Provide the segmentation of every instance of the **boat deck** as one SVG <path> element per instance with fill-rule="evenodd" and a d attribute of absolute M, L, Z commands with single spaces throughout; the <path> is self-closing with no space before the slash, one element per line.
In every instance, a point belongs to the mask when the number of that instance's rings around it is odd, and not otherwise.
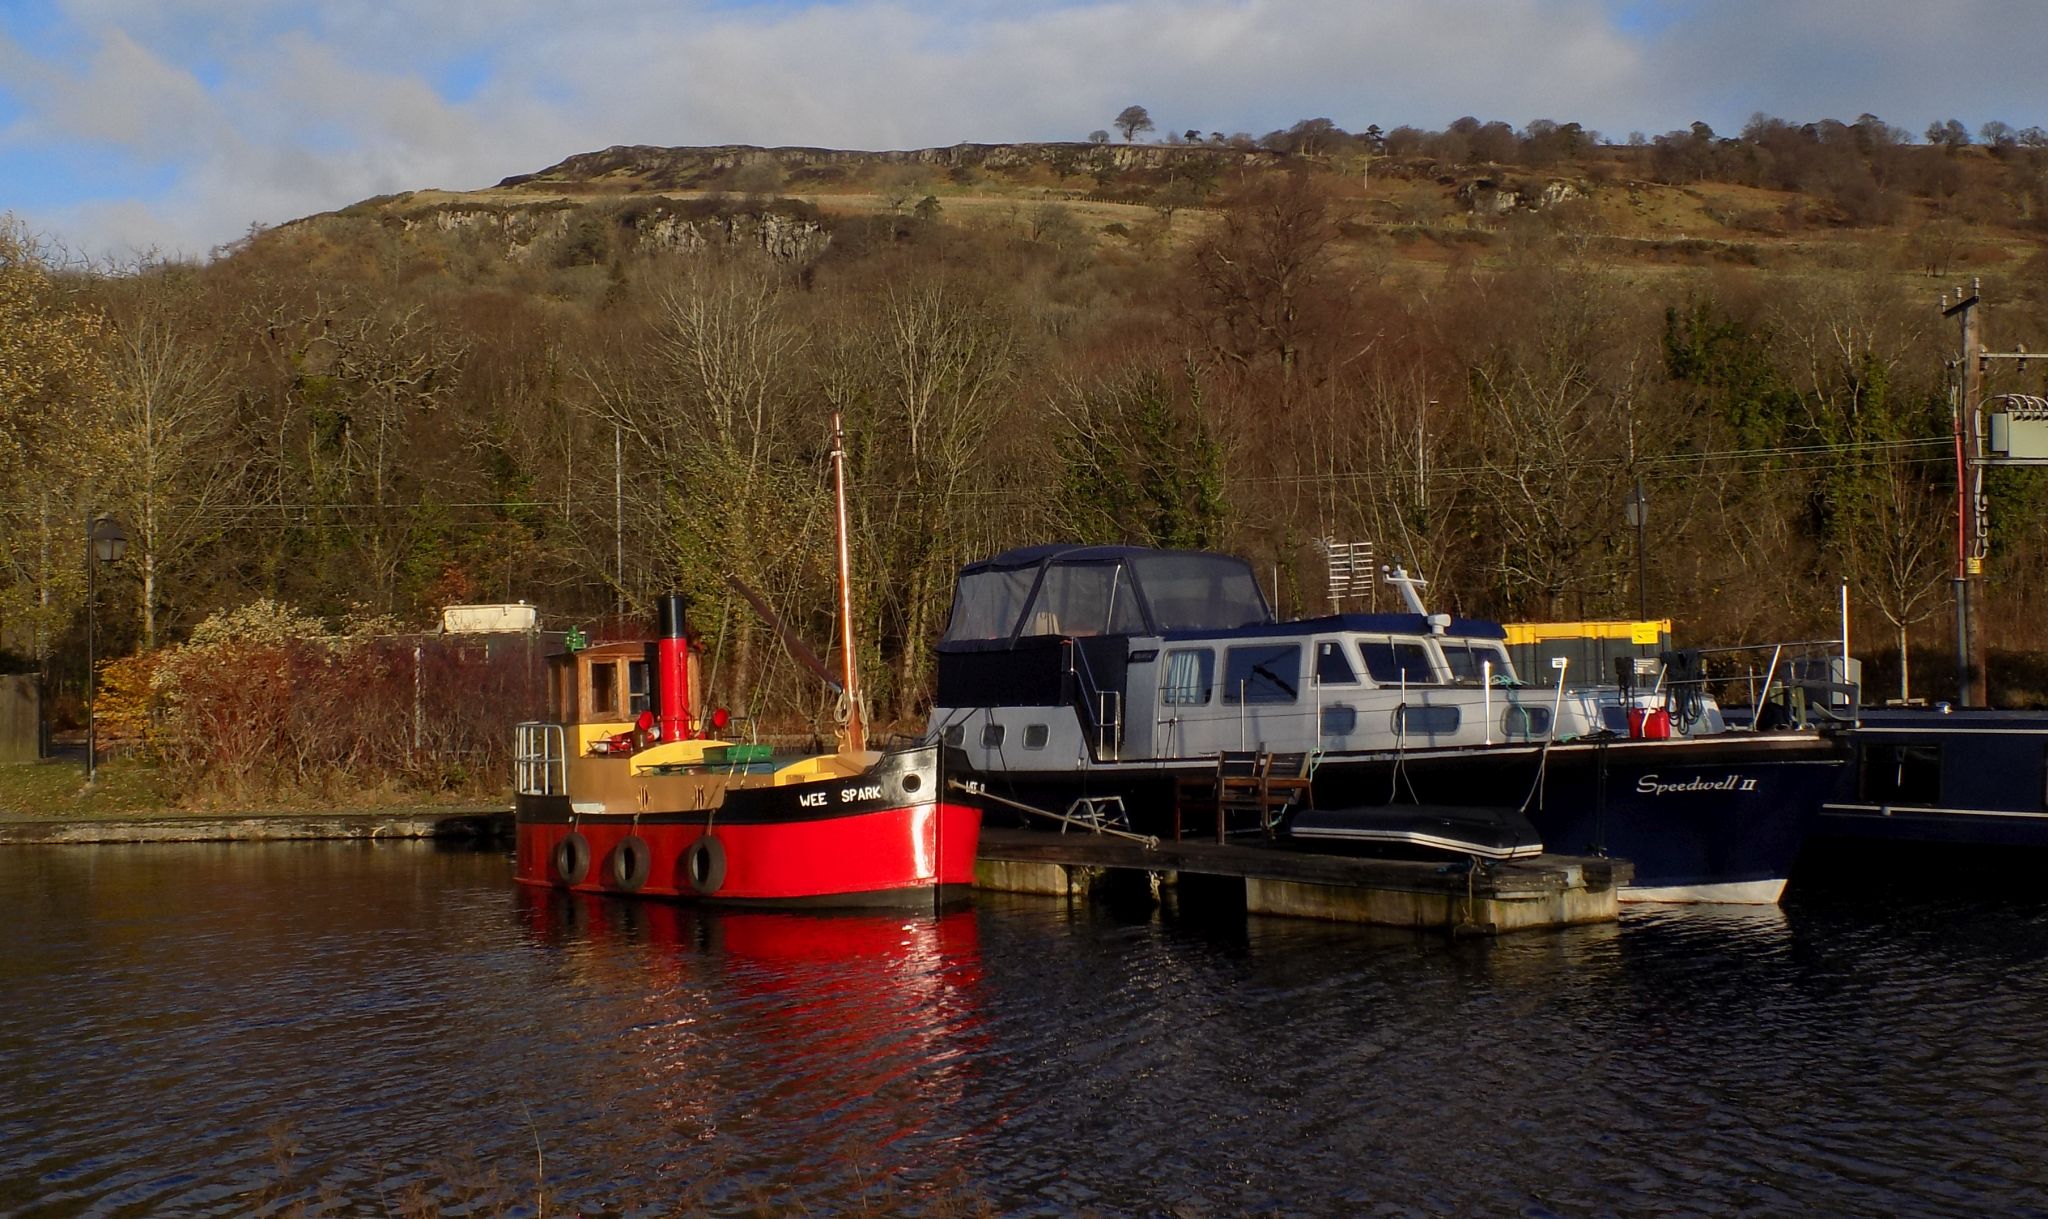
<path fill-rule="evenodd" d="M 1154 875 L 1179 889 L 1182 909 L 1197 900 L 1260 914 L 1448 931 L 1457 934 L 1485 934 L 1616 920 L 1619 888 L 1633 877 L 1627 861 L 1546 854 L 1532 859 L 1469 866 L 1465 861 L 1388 858 L 1302 851 L 1258 840 L 1220 844 L 1210 841 L 1162 841 L 1153 846 L 1128 838 L 1084 832 L 983 828 L 976 887 L 994 891 L 1081 896 L 1119 877 Z"/>

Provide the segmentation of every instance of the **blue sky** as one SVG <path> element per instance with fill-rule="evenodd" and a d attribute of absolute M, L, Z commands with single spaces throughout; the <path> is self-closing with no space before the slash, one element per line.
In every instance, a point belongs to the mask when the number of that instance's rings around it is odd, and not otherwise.
<path fill-rule="evenodd" d="M 1264 132 L 1312 116 L 1348 127 L 1442 126 L 1455 118 L 1578 121 L 1615 139 L 1706 122 L 1733 133 L 1756 111 L 1796 120 L 1874 113 L 1916 134 L 1938 119 L 2048 126 L 2048 0 L 1218 0 L 763 0 L 324 0 L 0 0 L 0 209 L 77 252 L 121 258 L 142 250 L 198 256 L 260 224 L 327 210 L 376 194 L 430 187 L 469 189 L 615 143 L 755 143 L 891 149 L 972 140 L 1079 139 L 1137 101 L 1166 129 Z"/>

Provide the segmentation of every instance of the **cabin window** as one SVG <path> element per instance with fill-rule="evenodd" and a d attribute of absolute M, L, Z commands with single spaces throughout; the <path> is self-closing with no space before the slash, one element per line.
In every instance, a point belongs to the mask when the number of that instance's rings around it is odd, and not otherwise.
<path fill-rule="evenodd" d="M 1153 551 L 1136 553 L 1130 561 L 1149 605 L 1156 631 L 1210 631 L 1269 624 L 1273 619 L 1249 566 L 1241 559 L 1202 553 Z"/>
<path fill-rule="evenodd" d="M 1548 736 L 1551 730 L 1552 710 L 1546 707 L 1513 705 L 1509 707 L 1503 717 L 1502 728 L 1504 735 L 1509 739 L 1540 739 Z"/>
<path fill-rule="evenodd" d="M 1860 782 L 1863 800 L 1870 803 L 1931 806 L 1939 803 L 1941 787 L 1941 750 L 1939 744 L 1866 744 L 1862 750 Z"/>
<path fill-rule="evenodd" d="M 630 716 L 636 716 L 641 712 L 650 709 L 649 666 L 645 660 L 628 661 L 628 711 Z"/>
<path fill-rule="evenodd" d="M 1458 731 L 1461 721 L 1460 707 L 1452 706 L 1404 705 L 1395 709 L 1392 719 L 1392 729 L 1397 734 L 1431 737 L 1453 734 Z"/>
<path fill-rule="evenodd" d="M 1496 678 L 1512 678 L 1513 671 L 1504 650 L 1498 646 L 1482 642 L 1445 640 L 1440 645 L 1447 665 L 1454 681 L 1483 682 L 1487 675 L 1484 665 L 1491 663 L 1491 675 Z"/>
<path fill-rule="evenodd" d="M 1177 649 L 1168 651 L 1167 669 L 1161 696 L 1162 703 L 1172 705 L 1206 705 L 1210 700 L 1214 676 L 1214 653 L 1208 649 Z"/>
<path fill-rule="evenodd" d="M 1357 675 L 1340 641 L 1327 640 L 1318 642 L 1316 673 L 1318 683 L 1324 685 L 1345 685 L 1357 683 Z"/>
<path fill-rule="evenodd" d="M 592 664 L 589 669 L 591 698 L 590 710 L 595 714 L 617 714 L 619 710 L 619 698 L 617 664 L 610 662 Z"/>
<path fill-rule="evenodd" d="M 1225 703 L 1261 704 L 1292 703 L 1297 699 L 1301 669 L 1301 649 L 1300 644 L 1238 646 L 1227 650 L 1224 695 Z"/>
<path fill-rule="evenodd" d="M 1357 712 L 1354 706 L 1337 704 L 1324 707 L 1321 716 L 1321 731 L 1324 736 L 1344 736 L 1353 732 L 1357 725 Z"/>
<path fill-rule="evenodd" d="M 963 576 L 959 582 L 943 642 L 1007 639 L 1016 625 L 1037 573 L 1034 566 L 1012 570 L 987 570 Z"/>
<path fill-rule="evenodd" d="M 1045 724 L 1031 724 L 1026 727 L 1023 744 L 1026 749 L 1035 750 L 1041 750 L 1045 748 L 1049 739 L 1049 726 Z"/>
<path fill-rule="evenodd" d="M 1106 634 L 1130 635 L 1144 633 L 1144 623 L 1129 579 L 1121 564 L 1056 564 L 1049 566 L 1021 630 L 1024 635 L 1092 636 Z"/>
<path fill-rule="evenodd" d="M 946 728 L 943 735 L 944 743 L 949 746 L 958 747 L 964 744 L 964 726 L 960 724 L 953 724 Z"/>
<path fill-rule="evenodd" d="M 981 735 L 981 745 L 987 749 L 1000 749 L 1003 745 L 1006 733 L 1004 725 L 991 723 L 984 725 Z"/>
<path fill-rule="evenodd" d="M 1437 680 L 1425 647 L 1420 640 L 1366 640 L 1359 644 L 1370 677 L 1379 685 L 1434 685 Z"/>

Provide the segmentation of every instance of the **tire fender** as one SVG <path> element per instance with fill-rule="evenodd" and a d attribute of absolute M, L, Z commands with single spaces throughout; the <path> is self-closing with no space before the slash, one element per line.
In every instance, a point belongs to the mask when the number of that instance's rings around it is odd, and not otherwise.
<path fill-rule="evenodd" d="M 574 830 L 556 843 L 550 855 L 551 869 L 558 884 L 571 887 L 582 883 L 589 874 L 591 853 L 587 838 Z"/>
<path fill-rule="evenodd" d="M 682 856 L 681 864 L 684 875 L 691 889 L 701 895 L 709 896 L 717 893 L 723 886 L 727 871 L 727 857 L 722 842 L 708 832 L 691 843 Z"/>
<path fill-rule="evenodd" d="M 642 888 L 650 877 L 652 869 L 651 850 L 644 839 L 636 835 L 629 835 L 621 840 L 612 850 L 607 863 L 607 877 L 612 887 L 625 892 L 635 892 Z"/>

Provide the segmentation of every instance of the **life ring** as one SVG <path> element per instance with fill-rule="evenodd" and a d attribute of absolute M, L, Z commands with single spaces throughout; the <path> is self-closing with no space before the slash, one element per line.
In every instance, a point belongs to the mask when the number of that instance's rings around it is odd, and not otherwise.
<path fill-rule="evenodd" d="M 572 887 L 583 882 L 589 873 L 591 852 L 587 840 L 578 832 L 572 831 L 554 846 L 550 857 L 553 870 L 560 884 Z"/>
<path fill-rule="evenodd" d="M 682 869 L 691 888 L 699 894 L 708 896 L 716 893 L 722 888 L 727 872 L 727 856 L 721 841 L 708 832 L 691 843 L 684 853 L 681 862 Z"/>
<path fill-rule="evenodd" d="M 629 835 L 621 840 L 613 849 L 608 859 L 607 876 L 612 887 L 627 892 L 637 892 L 647 881 L 651 873 L 651 851 L 645 840 L 636 835 Z"/>

